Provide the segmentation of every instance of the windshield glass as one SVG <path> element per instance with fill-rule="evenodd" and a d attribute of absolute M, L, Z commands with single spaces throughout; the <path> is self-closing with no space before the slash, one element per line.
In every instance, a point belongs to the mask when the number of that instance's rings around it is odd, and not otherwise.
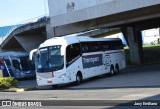
<path fill-rule="evenodd" d="M 35 68 L 34 62 L 29 60 L 29 57 L 27 56 L 23 56 L 25 57 L 20 57 L 20 61 L 22 68 L 22 70 L 34 70 Z"/>
<path fill-rule="evenodd" d="M 16 70 L 21 70 L 19 61 L 17 60 L 19 59 L 14 59 L 12 60 L 13 66 Z"/>
<path fill-rule="evenodd" d="M 64 58 L 61 54 L 61 46 L 57 45 L 58 46 L 53 46 L 45 48 L 39 49 L 39 50 L 36 57 L 36 66 L 37 64 L 36 68 L 38 72 L 49 72 L 56 71 L 62 69 L 64 65 L 63 62 L 64 62 L 63 59 L 64 61 L 63 57 Z"/>

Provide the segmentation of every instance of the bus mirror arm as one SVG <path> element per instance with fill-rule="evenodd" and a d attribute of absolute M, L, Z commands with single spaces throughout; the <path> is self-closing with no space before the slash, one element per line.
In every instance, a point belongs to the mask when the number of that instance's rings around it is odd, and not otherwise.
<path fill-rule="evenodd" d="M 33 56 L 37 51 L 39 49 L 34 49 L 30 51 L 29 55 L 29 59 L 32 60 L 33 60 Z"/>

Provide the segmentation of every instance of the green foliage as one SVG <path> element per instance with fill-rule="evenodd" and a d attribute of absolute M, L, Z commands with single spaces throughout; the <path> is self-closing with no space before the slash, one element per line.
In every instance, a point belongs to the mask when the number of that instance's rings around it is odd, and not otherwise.
<path fill-rule="evenodd" d="M 18 82 L 18 81 L 11 77 L 6 77 L 8 78 L 0 78 L 0 89 L 7 89 L 11 87 L 17 86 Z"/>

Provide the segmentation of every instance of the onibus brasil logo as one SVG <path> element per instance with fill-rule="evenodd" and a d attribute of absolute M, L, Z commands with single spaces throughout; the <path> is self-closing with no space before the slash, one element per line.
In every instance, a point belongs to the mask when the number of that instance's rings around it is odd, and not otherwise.
<path fill-rule="evenodd" d="M 0 106 L 16 106 L 20 107 L 29 106 L 42 106 L 42 103 L 41 102 L 33 101 L 2 101 L 2 105 Z"/>

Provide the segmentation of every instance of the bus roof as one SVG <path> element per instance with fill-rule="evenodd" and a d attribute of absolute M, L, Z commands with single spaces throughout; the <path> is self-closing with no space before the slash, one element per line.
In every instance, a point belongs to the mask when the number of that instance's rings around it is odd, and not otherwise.
<path fill-rule="evenodd" d="M 47 40 L 39 46 L 39 48 L 46 47 L 46 46 L 61 45 L 67 45 L 75 43 L 83 42 L 92 41 L 109 41 L 113 40 L 111 41 L 116 40 L 122 40 L 119 38 L 94 38 L 87 36 L 64 36 L 62 37 L 54 37 L 50 39 Z"/>
<path fill-rule="evenodd" d="M 87 36 L 89 37 L 85 36 L 79 36 L 77 37 L 80 41 L 81 42 L 94 41 L 109 41 L 118 40 L 122 40 L 119 38 L 94 38 Z"/>
<path fill-rule="evenodd" d="M 20 52 L 11 51 L 7 52 L 0 52 L 0 56 L 18 56 L 19 57 L 24 56 L 28 56 L 29 54 L 25 52 Z"/>

